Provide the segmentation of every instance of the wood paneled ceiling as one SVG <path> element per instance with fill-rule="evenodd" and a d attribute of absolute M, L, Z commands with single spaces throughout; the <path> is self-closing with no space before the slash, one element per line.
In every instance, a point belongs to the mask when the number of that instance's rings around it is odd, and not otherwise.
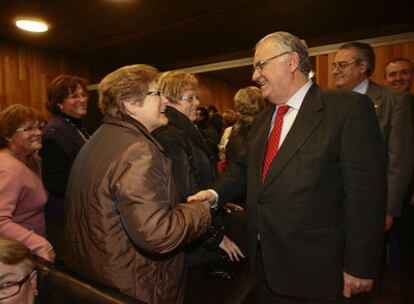
<path fill-rule="evenodd" d="M 21 42 L 40 47 L 77 55 L 118 65 L 137 63 L 147 63 L 155 65 L 161 70 L 185 67 L 251 56 L 254 43 L 264 35 L 274 31 L 285 30 L 307 40 L 309 46 L 314 46 L 412 31 L 414 27 L 414 1 L 410 0 L 277 0 L 270 1 L 232 0 L 27 0 L 0 0 L 0 38 Z M 42 18 L 50 24 L 51 28 L 49 32 L 42 34 L 32 34 L 23 32 L 14 27 L 13 19 L 18 16 L 28 16 Z"/>

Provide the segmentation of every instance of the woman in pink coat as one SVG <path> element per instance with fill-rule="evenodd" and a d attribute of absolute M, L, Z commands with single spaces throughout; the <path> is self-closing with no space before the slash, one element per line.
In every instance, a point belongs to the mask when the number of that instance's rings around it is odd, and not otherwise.
<path fill-rule="evenodd" d="M 20 241 L 30 249 L 33 254 L 50 261 L 54 260 L 55 253 L 52 246 L 46 239 L 44 208 L 48 198 L 40 177 L 40 165 L 37 153 L 41 147 L 42 125 L 42 119 L 37 111 L 29 107 L 17 104 L 8 107 L 0 112 L 0 236 Z"/>

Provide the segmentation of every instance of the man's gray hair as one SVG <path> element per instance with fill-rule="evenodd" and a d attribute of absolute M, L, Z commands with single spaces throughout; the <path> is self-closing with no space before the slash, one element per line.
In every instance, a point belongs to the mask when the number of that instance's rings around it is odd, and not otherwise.
<path fill-rule="evenodd" d="M 311 65 L 309 61 L 309 57 L 308 50 L 306 42 L 291 34 L 287 32 L 280 31 L 269 34 L 260 40 L 256 45 L 255 49 L 264 42 L 270 40 L 274 45 L 274 46 L 282 51 L 292 52 L 296 52 L 299 56 L 300 59 L 299 66 L 300 71 L 306 76 L 308 76 L 311 69 Z"/>

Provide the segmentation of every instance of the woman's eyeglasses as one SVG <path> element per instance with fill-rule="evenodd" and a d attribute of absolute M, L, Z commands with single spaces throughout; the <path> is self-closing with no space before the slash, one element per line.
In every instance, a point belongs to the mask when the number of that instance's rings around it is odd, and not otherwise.
<path fill-rule="evenodd" d="M 192 96 L 184 96 L 180 99 L 183 100 L 191 102 L 195 100 L 199 100 L 199 96 L 195 95 L 190 95 Z"/>
<path fill-rule="evenodd" d="M 33 271 L 28 274 L 21 280 L 17 282 L 7 282 L 1 285 L 0 286 L 0 300 L 6 299 L 14 296 L 19 293 L 20 293 L 21 289 L 22 286 L 28 281 L 31 276 L 33 272 Z"/>
<path fill-rule="evenodd" d="M 147 94 L 149 96 L 161 96 L 159 97 L 163 96 L 163 91 L 148 91 Z"/>
<path fill-rule="evenodd" d="M 43 123 L 37 126 L 33 126 L 21 127 L 17 129 L 16 128 L 16 132 L 36 132 L 37 130 L 42 131 L 43 131 L 46 126 L 46 123 Z"/>

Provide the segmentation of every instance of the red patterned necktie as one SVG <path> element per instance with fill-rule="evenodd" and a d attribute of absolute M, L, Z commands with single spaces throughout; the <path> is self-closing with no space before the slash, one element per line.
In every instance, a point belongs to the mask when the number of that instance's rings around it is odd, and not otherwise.
<path fill-rule="evenodd" d="M 262 175 L 262 180 L 264 183 L 269 168 L 271 163 L 273 159 L 276 155 L 278 151 L 280 138 L 284 117 L 284 116 L 289 109 L 289 106 L 283 105 L 284 106 L 279 106 L 277 110 L 276 117 L 273 128 L 269 137 L 263 166 Z"/>

